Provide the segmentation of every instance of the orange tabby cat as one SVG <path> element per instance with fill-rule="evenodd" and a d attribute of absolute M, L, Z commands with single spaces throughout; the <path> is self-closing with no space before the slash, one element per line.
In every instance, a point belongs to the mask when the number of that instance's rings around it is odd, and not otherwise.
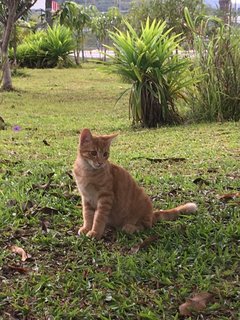
<path fill-rule="evenodd" d="M 196 211 L 197 207 L 195 203 L 188 203 L 169 210 L 165 210 L 153 211 L 153 209 L 151 201 L 142 188 L 141 189 L 126 170 L 108 161 L 111 142 L 117 135 L 117 134 L 96 136 L 91 134 L 90 129 L 83 129 L 80 136 L 80 141 L 77 158 L 74 165 L 73 173 L 80 193 L 82 197 L 83 215 L 83 225 L 79 230 L 79 234 L 83 233 L 90 237 L 100 239 L 104 232 L 106 226 L 111 226 L 122 230 L 128 233 L 132 233 L 136 231 L 151 227 L 157 220 L 175 220 L 182 213 L 192 213 Z"/>

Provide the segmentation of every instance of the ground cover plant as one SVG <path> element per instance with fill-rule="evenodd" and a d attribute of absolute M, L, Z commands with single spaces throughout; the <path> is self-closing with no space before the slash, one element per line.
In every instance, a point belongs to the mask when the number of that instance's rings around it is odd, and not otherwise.
<path fill-rule="evenodd" d="M 115 105 L 116 98 L 129 87 L 113 75 L 102 72 L 98 65 L 86 64 L 83 69 L 63 70 L 25 70 L 20 77 L 13 79 L 17 91 L 1 93 L 0 112 L 5 129 L 0 131 L 0 271 L 0 319 L 206 319 L 239 319 L 239 200 L 238 196 L 240 174 L 239 161 L 239 122 L 204 124 L 159 128 L 153 130 L 133 129 L 128 119 L 127 98 Z M 199 209 L 196 215 L 182 217 L 179 221 L 160 223 L 150 230 L 129 236 L 122 233 L 108 232 L 102 241 L 93 241 L 76 235 L 82 221 L 80 200 L 71 175 L 72 164 L 75 160 L 79 129 L 89 127 L 96 134 L 118 132 L 119 136 L 112 149 L 111 160 L 125 167 L 145 189 L 152 199 L 156 208 L 167 208 L 190 200 L 198 203 Z M 206 307 L 190 316 L 181 316 L 179 308 L 187 299 L 195 296 L 195 301 L 202 292 L 212 295 Z M 19 247 L 32 257 L 18 255 Z"/>

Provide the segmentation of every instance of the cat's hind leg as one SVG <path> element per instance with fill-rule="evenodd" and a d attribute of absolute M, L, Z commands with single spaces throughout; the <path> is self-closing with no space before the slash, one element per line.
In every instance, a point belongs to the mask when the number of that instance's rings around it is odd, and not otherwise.
<path fill-rule="evenodd" d="M 122 227 L 122 231 L 127 232 L 125 233 L 131 234 L 135 232 L 143 230 L 143 227 L 139 225 L 130 224 L 126 224 Z"/>

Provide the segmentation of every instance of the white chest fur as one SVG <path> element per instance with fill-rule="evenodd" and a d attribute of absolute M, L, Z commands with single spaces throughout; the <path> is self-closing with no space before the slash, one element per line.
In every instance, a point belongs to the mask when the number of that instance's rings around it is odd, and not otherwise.
<path fill-rule="evenodd" d="M 96 189 L 93 184 L 87 183 L 89 184 L 81 184 L 77 182 L 77 184 L 79 191 L 84 199 L 86 201 L 91 204 L 91 205 L 95 210 L 97 207 L 98 193 Z"/>

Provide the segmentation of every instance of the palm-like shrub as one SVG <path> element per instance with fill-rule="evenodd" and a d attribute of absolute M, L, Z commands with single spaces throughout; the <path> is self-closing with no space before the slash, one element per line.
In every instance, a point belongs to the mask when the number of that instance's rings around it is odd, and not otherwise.
<path fill-rule="evenodd" d="M 59 63 L 62 65 L 67 65 L 69 61 L 69 53 L 73 51 L 74 47 L 71 30 L 61 25 L 57 25 L 52 28 L 48 28 L 47 31 L 46 37 L 44 37 L 41 48 L 42 51 L 46 52 L 45 61 L 46 61 L 48 66 L 52 66 L 53 67 L 57 65 Z"/>
<path fill-rule="evenodd" d="M 126 22 L 127 32 L 122 32 L 116 29 L 116 32 L 111 32 L 110 36 L 113 41 L 113 46 L 108 48 L 114 51 L 113 65 L 114 71 L 121 75 L 126 79 L 132 83 L 129 101 L 129 105 L 134 123 L 140 122 L 145 127 L 155 127 L 165 124 L 176 124 L 180 123 L 182 119 L 177 109 L 176 104 L 177 99 L 182 99 L 186 100 L 186 88 L 191 86 L 194 81 L 190 70 L 191 62 L 175 53 L 179 47 L 179 43 L 181 39 L 179 35 L 170 35 L 170 30 L 166 30 L 166 23 L 153 21 L 151 24 L 147 18 L 146 24 L 142 26 L 140 35 L 137 34 L 130 24 Z"/>
<path fill-rule="evenodd" d="M 72 51 L 74 46 L 70 30 L 63 26 L 56 26 L 52 28 L 49 28 L 45 31 L 37 31 L 36 33 L 32 33 L 25 38 L 22 44 L 18 46 L 17 51 L 17 61 L 20 66 L 24 67 L 39 68 L 54 67 L 59 64 L 67 66 L 70 62 L 69 55 Z M 13 53 L 10 50 L 10 59 Z"/>

